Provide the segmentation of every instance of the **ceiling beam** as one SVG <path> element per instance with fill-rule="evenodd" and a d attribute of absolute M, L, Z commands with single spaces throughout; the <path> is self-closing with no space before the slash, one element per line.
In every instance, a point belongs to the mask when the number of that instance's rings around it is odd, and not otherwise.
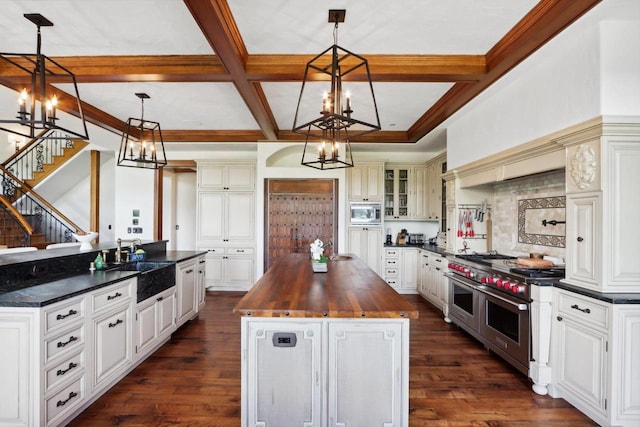
<path fill-rule="evenodd" d="M 273 114 L 259 85 L 252 84 L 248 79 L 245 71 L 248 55 L 245 46 L 228 5 L 225 0 L 184 0 L 185 3 L 201 30 L 223 65 L 229 73 L 236 88 L 264 134 L 264 139 L 277 141 L 278 128 Z"/>
<path fill-rule="evenodd" d="M 495 45 L 486 53 L 487 72 L 476 84 L 457 83 L 419 119 L 409 129 L 409 139 L 415 142 L 421 139 L 474 98 L 541 47 L 602 0 L 542 0 Z"/>

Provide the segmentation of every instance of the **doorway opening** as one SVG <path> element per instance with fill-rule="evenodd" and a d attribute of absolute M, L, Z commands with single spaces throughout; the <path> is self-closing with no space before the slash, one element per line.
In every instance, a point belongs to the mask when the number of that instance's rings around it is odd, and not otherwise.
<path fill-rule="evenodd" d="M 326 244 L 331 241 L 334 245 L 326 252 L 337 252 L 337 210 L 338 200 L 337 189 L 338 181 L 334 179 L 266 179 L 265 192 L 265 201 L 264 272 L 268 269 L 278 257 L 292 253 L 309 253 L 310 244 L 318 238 Z"/>

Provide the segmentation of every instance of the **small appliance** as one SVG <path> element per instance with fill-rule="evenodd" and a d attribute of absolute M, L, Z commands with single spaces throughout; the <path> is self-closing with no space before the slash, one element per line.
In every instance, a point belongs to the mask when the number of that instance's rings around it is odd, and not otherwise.
<path fill-rule="evenodd" d="M 358 202 L 356 203 L 351 203 L 349 211 L 350 215 L 350 225 L 380 225 L 382 221 L 381 214 L 381 203 L 373 202 Z"/>

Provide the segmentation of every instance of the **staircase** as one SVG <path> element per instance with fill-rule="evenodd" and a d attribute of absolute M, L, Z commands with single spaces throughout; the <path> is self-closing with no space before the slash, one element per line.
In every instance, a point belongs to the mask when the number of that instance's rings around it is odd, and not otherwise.
<path fill-rule="evenodd" d="M 85 141 L 70 138 L 51 131 L 39 136 L 15 153 L 0 166 L 0 244 L 9 247 L 32 246 L 42 249 L 51 243 L 72 242 L 72 233 L 83 231 L 34 191 L 35 187 L 88 145 Z"/>

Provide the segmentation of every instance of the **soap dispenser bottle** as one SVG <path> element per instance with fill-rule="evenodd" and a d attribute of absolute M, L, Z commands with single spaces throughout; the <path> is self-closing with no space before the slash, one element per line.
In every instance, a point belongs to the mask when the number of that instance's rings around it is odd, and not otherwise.
<path fill-rule="evenodd" d="M 97 257 L 96 257 L 94 262 L 96 270 L 102 270 L 104 267 L 103 263 L 103 259 L 100 253 L 98 253 Z"/>

